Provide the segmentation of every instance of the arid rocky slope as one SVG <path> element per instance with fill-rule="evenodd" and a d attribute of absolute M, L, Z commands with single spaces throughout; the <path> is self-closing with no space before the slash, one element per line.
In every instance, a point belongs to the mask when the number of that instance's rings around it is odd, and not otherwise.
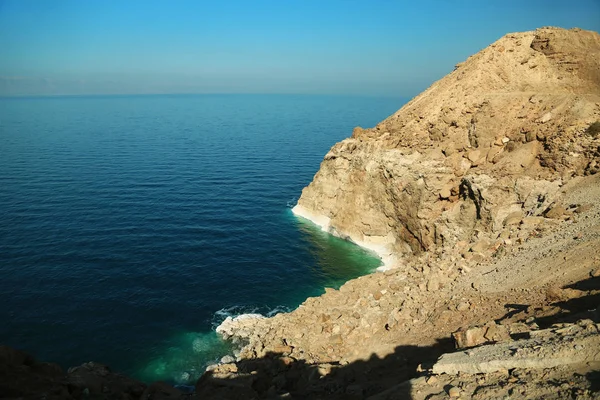
<path fill-rule="evenodd" d="M 356 128 L 351 137 L 335 145 L 325 157 L 313 181 L 303 192 L 295 212 L 319 223 L 328 230 L 385 254 L 397 255 L 427 251 L 439 252 L 469 243 L 480 231 L 496 235 L 519 216 L 539 216 L 546 210 L 563 181 L 572 176 L 595 172 L 598 168 L 598 141 L 585 130 L 600 117 L 600 36 L 594 32 L 546 28 L 531 32 L 509 34 L 457 66 L 454 71 L 436 83 L 397 112 L 371 129 Z"/>
<path fill-rule="evenodd" d="M 291 398 L 329 399 L 556 398 L 600 398 L 600 173 L 600 34 L 576 29 L 543 28 L 532 32 L 509 34 L 457 66 L 455 70 L 372 129 L 356 128 L 351 137 L 331 147 L 312 183 L 303 192 L 295 211 L 331 232 L 379 252 L 387 269 L 348 282 L 338 289 L 328 288 L 322 296 L 307 299 L 298 309 L 269 318 L 250 317 L 226 320 L 217 331 L 239 345 L 239 352 L 208 368 L 189 395 L 161 383 L 147 386 L 111 372 L 105 367 L 91 362 L 64 373 L 52 365 L 37 363 L 20 353 L 0 346 L 0 387 L 11 391 L 7 398 L 187 398 L 210 399 Z"/>
<path fill-rule="evenodd" d="M 305 189 L 294 211 L 336 234 L 379 252 L 388 270 L 350 281 L 337 290 L 328 288 L 323 296 L 308 299 L 297 310 L 268 319 L 245 319 L 225 321 L 219 332 L 243 345 L 238 359 L 250 360 L 276 354 L 312 365 L 326 365 L 324 373 L 375 357 L 381 361 L 398 354 L 395 379 L 416 366 L 409 349 L 423 347 L 441 355 L 453 332 L 483 325 L 490 333 L 472 345 L 517 338 L 523 331 L 505 324 L 527 325 L 526 320 L 560 321 L 565 312 L 559 305 L 579 297 L 587 299 L 574 312 L 597 307 L 597 287 L 582 292 L 568 287 L 599 273 L 600 236 L 599 181 L 600 151 L 600 34 L 576 29 L 543 28 L 532 32 L 509 34 L 456 67 L 454 71 L 372 129 L 355 128 L 352 137 L 332 146 L 311 184 Z M 385 385 L 371 382 L 355 389 L 362 395 L 371 395 Z"/>

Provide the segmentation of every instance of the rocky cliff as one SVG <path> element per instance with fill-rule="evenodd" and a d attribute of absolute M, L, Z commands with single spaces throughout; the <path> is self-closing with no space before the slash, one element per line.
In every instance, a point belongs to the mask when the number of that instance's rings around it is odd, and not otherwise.
<path fill-rule="evenodd" d="M 338 290 L 327 288 L 324 295 L 306 300 L 297 310 L 270 318 L 248 318 L 224 321 L 219 332 L 241 345 L 237 364 L 216 366 L 210 372 L 221 379 L 239 375 L 238 368 L 250 360 L 263 360 L 277 354 L 286 365 L 267 376 L 264 386 L 273 393 L 302 393 L 288 375 L 298 363 L 315 367 L 330 386 L 305 378 L 304 389 L 314 383 L 314 398 L 328 391 L 341 398 L 374 396 L 392 382 L 427 373 L 436 376 L 435 370 L 417 369 L 451 348 L 451 342 L 469 347 L 526 338 L 530 329 L 550 328 L 564 318 L 577 319 L 581 312 L 598 307 L 600 264 L 600 132 L 600 34 L 576 29 L 543 28 L 532 32 L 509 34 L 457 66 L 455 70 L 372 129 L 355 128 L 351 137 L 331 147 L 310 185 L 304 189 L 294 212 L 315 222 L 324 229 L 377 252 L 386 264 L 386 270 L 347 282 Z M 561 393 L 542 378 L 556 375 L 569 382 L 597 367 L 600 354 L 592 348 L 587 355 L 596 367 L 535 363 L 529 368 L 492 359 L 487 361 L 498 367 L 486 393 L 500 396 L 538 386 L 560 398 L 573 388 L 567 385 Z M 476 396 L 487 377 L 474 377 L 468 383 L 455 375 L 412 384 L 410 392 L 403 385 L 380 398 L 426 398 L 425 391 L 437 390 L 436 395 L 445 399 L 448 383 L 474 387 L 467 397 L 486 398 L 483 394 Z M 527 383 L 504 391 L 516 378 L 504 372 L 514 368 L 529 376 Z M 371 372 L 363 376 L 350 366 L 362 363 Z M 546 342 L 543 353 L 551 354 L 554 344 Z M 598 326 L 594 324 L 591 341 L 597 341 Z M 208 378 L 199 388 L 213 388 Z M 572 354 L 561 358 L 579 362 Z M 539 391 L 532 398 L 547 396 Z M 596 313 L 591 324 L 600 322 Z"/>
<path fill-rule="evenodd" d="M 561 185 L 572 176 L 594 173 L 599 169 L 597 133 L 587 131 L 591 124 L 600 119 L 600 37 L 598 33 L 573 29 L 543 28 L 532 32 L 509 34 L 456 66 L 453 71 L 375 127 L 369 129 L 355 128 L 351 137 L 333 146 L 326 155 L 312 183 L 304 189 L 294 212 L 314 221 L 330 232 L 377 251 L 387 264 L 393 264 L 398 255 L 442 251 L 459 246 L 466 246 L 483 233 L 499 235 L 509 222 L 528 216 L 539 216 L 545 212 Z"/>

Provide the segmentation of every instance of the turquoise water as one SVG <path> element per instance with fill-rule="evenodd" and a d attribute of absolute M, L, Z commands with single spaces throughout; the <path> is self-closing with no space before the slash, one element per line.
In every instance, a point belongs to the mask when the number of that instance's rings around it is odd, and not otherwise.
<path fill-rule="evenodd" d="M 257 95 L 185 95 L 173 96 L 73 97 L 0 99 L 0 321 L 0 342 L 31 352 L 39 359 L 55 361 L 65 367 L 93 360 L 147 381 L 164 380 L 180 383 L 193 382 L 207 364 L 232 351 L 216 335 L 213 328 L 227 316 L 250 312 L 269 314 L 292 309 L 309 296 L 319 295 L 326 286 L 338 286 L 347 280 L 369 272 L 379 265 L 379 260 L 354 245 L 321 232 L 311 224 L 292 215 L 290 208 L 319 167 L 322 157 L 334 143 L 350 135 L 353 126 L 372 126 L 403 105 L 404 99 L 316 96 Z"/>

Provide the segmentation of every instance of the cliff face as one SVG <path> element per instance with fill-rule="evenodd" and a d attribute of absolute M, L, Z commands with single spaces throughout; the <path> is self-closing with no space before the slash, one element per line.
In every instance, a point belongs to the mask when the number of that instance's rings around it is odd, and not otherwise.
<path fill-rule="evenodd" d="M 333 146 L 326 155 L 312 183 L 304 189 L 294 212 L 319 224 L 326 230 L 377 251 L 388 265 L 393 267 L 401 255 L 432 251 L 441 253 L 469 246 L 483 236 L 497 237 L 514 220 L 547 212 L 559 188 L 572 176 L 596 173 L 600 167 L 598 141 L 591 124 L 600 119 L 600 37 L 599 33 L 575 29 L 543 28 L 532 32 L 509 34 L 455 67 L 454 71 L 433 85 L 394 114 L 371 129 L 355 128 L 352 136 Z"/>
<path fill-rule="evenodd" d="M 569 391 L 590 395 L 600 357 L 596 350 L 600 328 L 597 308 L 600 291 L 600 141 L 600 34 L 576 29 L 543 28 L 532 32 L 509 34 L 457 66 L 455 70 L 372 129 L 355 128 L 351 137 L 331 147 L 310 185 L 304 189 L 294 212 L 322 226 L 326 230 L 379 252 L 389 269 L 351 280 L 337 290 L 329 288 L 319 297 L 309 298 L 294 311 L 269 318 L 241 318 L 224 320 L 217 332 L 241 346 L 236 363 L 214 365 L 197 386 L 198 393 L 213 391 L 224 379 L 247 378 L 249 371 L 270 370 L 261 386 L 265 393 L 310 393 L 310 398 L 365 398 L 484 398 L 508 396 L 563 399 Z M 577 354 L 562 354 L 559 335 L 579 329 L 563 323 L 576 321 L 587 332 L 578 351 L 593 347 L 583 368 Z M 458 348 L 484 347 L 441 357 L 429 372 L 426 365 L 451 348 L 452 336 Z M 304 377 L 296 368 L 303 365 L 316 369 Z M 559 393 L 552 381 L 566 382 Z M 576 376 L 582 377 L 581 388 L 574 388 Z M 420 378 L 397 384 L 421 374 Z M 502 358 L 512 352 L 510 361 Z"/>

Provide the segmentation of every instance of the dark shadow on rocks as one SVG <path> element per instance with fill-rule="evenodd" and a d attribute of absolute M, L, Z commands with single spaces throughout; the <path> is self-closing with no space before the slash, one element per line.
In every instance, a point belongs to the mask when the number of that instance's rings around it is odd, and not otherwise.
<path fill-rule="evenodd" d="M 507 309 L 507 313 L 502 317 L 498 319 L 494 321 L 499 324 L 503 321 L 512 317 L 522 312 L 526 312 L 529 306 L 530 305 L 522 304 L 515 304 L 509 303 L 511 304 L 505 304 L 503 308 Z"/>
<path fill-rule="evenodd" d="M 123 400 L 146 399 L 163 400 L 180 399 L 184 398 L 183 393 L 170 385 L 159 382 L 148 385 L 127 376 L 113 372 L 106 366 L 98 363 L 90 362 L 70 369 L 65 373 L 57 364 L 39 362 L 24 352 L 0 345 L 0 399 L 70 400 L 115 399 Z"/>
<path fill-rule="evenodd" d="M 264 358 L 242 361 L 235 364 L 226 364 L 206 373 L 199 379 L 194 396 L 199 399 L 234 399 L 238 398 L 251 399 L 285 398 L 302 399 L 363 399 L 372 397 L 374 399 L 409 399 L 411 387 L 408 380 L 417 376 L 419 364 L 425 369 L 431 366 L 442 353 L 453 350 L 454 346 L 452 340 L 445 340 L 428 347 L 410 346 L 398 346 L 393 353 L 381 359 L 374 354 L 367 360 L 362 360 L 344 365 L 333 363 L 309 364 L 301 360 L 295 360 L 283 354 L 270 353 Z"/>
<path fill-rule="evenodd" d="M 194 393 L 185 393 L 165 383 L 155 383 L 148 385 L 123 375 L 113 372 L 106 366 L 92 362 L 64 371 L 56 365 L 38 362 L 25 353 L 5 346 L 0 346 L 0 399 L 73 399 L 78 400 L 101 399 L 137 400 L 208 399 L 261 399 L 282 398 L 305 399 L 410 399 L 411 386 L 410 379 L 416 377 L 419 364 L 425 369 L 429 369 L 441 354 L 453 350 L 453 341 L 445 340 L 430 346 L 398 346 L 392 354 L 383 358 L 373 355 L 368 359 L 346 364 L 332 363 L 309 364 L 301 360 L 296 360 L 284 354 L 271 353 L 260 359 L 244 360 L 234 364 L 222 364 L 199 379 Z"/>
<path fill-rule="evenodd" d="M 600 371 L 593 371 L 586 374 L 586 379 L 591 383 L 590 390 L 595 393 L 600 392 Z"/>
<path fill-rule="evenodd" d="M 560 311 L 556 314 L 536 319 L 536 321 L 540 327 L 544 328 L 556 323 L 572 323 L 582 319 L 590 319 L 597 323 L 600 322 L 600 277 L 593 277 L 574 283 L 565 287 L 565 289 L 575 290 L 580 292 L 578 297 L 573 298 L 553 303 L 553 306 L 559 307 Z"/>

